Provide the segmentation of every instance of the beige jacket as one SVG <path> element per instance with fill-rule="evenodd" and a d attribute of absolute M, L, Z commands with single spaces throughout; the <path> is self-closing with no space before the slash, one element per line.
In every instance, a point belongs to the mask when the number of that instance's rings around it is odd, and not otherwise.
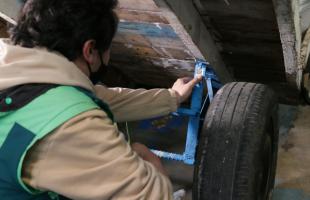
<path fill-rule="evenodd" d="M 105 112 L 98 110 L 92 110 L 76 116 L 59 127 L 39 142 L 27 153 L 23 168 L 22 178 L 25 183 L 31 187 L 41 190 L 53 191 L 72 199 L 99 200 L 109 199 L 130 200 L 159 200 L 172 199 L 172 187 L 169 179 L 157 171 L 153 165 L 141 159 L 126 142 L 123 135 L 107 116 Z M 0 40 L 0 90 L 27 83 L 49 83 L 78 86 L 91 90 L 104 101 L 109 104 L 117 122 L 136 120 L 148 118 L 167 114 L 177 109 L 177 99 L 174 90 L 161 89 L 147 90 L 142 89 L 136 90 L 120 88 L 108 88 L 98 85 L 94 86 L 84 74 L 71 62 L 59 54 L 49 52 L 43 49 L 31 49 L 10 45 L 9 40 Z"/>

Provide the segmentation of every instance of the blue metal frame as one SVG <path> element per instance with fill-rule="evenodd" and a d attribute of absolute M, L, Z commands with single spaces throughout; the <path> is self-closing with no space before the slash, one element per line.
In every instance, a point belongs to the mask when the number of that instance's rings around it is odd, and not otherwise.
<path fill-rule="evenodd" d="M 185 150 L 183 154 L 178 154 L 156 150 L 151 150 L 159 157 L 173 160 L 182 161 L 186 164 L 193 165 L 195 161 L 196 148 L 198 143 L 198 136 L 199 128 L 201 120 L 201 114 L 203 109 L 210 104 L 213 99 L 214 95 L 214 89 L 218 90 L 222 86 L 214 72 L 209 63 L 202 60 L 196 60 L 195 69 L 195 77 L 202 74 L 203 79 L 206 83 L 208 94 L 203 102 L 204 92 L 204 82 L 201 82 L 196 85 L 193 90 L 190 109 L 186 108 L 180 108 L 174 115 L 188 116 L 189 118 L 186 143 Z"/>

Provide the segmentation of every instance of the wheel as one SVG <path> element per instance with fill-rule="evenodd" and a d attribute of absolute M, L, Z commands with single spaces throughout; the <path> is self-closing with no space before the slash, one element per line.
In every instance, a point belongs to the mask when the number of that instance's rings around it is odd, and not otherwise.
<path fill-rule="evenodd" d="M 254 200 L 269 199 L 274 185 L 278 144 L 278 130 L 277 113 L 278 107 L 275 95 L 267 86 L 260 84 L 235 82 L 225 85 L 216 95 L 207 112 L 202 128 L 201 128 L 197 150 L 194 174 L 193 199 L 198 200 Z"/>

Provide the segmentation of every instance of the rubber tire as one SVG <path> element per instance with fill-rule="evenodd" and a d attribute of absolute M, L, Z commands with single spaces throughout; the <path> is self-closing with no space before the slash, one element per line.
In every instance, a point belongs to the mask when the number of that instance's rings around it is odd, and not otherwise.
<path fill-rule="evenodd" d="M 244 200 L 269 199 L 274 186 L 278 146 L 278 106 L 275 94 L 266 86 L 261 84 L 234 82 L 226 85 L 218 91 L 207 112 L 202 128 L 201 128 L 197 150 L 194 174 L 193 195 L 193 200 Z"/>

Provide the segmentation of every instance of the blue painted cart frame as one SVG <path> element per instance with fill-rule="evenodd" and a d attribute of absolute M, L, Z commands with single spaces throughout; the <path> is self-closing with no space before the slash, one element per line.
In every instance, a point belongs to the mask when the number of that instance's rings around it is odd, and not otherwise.
<path fill-rule="evenodd" d="M 201 121 L 204 121 L 203 111 L 209 106 L 213 99 L 215 92 L 222 87 L 222 86 L 214 71 L 211 67 L 209 63 L 201 60 L 196 60 L 195 69 L 195 76 L 201 75 L 203 77 L 203 81 L 199 83 L 194 87 L 192 95 L 191 104 L 190 108 L 179 108 L 177 112 L 173 115 L 182 116 L 189 116 L 186 143 L 185 150 L 182 154 L 178 154 L 156 150 L 151 150 L 159 157 L 168 159 L 173 160 L 182 161 L 186 164 L 193 165 L 195 162 L 196 147 L 197 147 Z M 207 94 L 204 99 L 205 84 L 207 89 Z"/>

